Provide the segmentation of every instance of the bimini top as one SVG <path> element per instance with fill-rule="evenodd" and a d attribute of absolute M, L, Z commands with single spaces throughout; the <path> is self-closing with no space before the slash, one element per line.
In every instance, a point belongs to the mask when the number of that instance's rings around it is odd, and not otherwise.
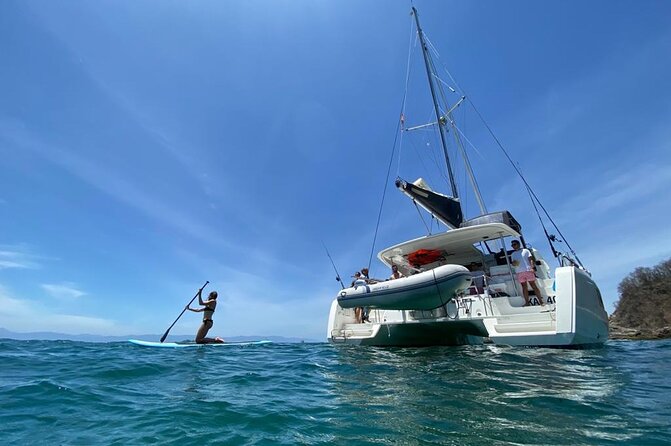
<path fill-rule="evenodd" d="M 450 230 L 444 233 L 419 238 L 401 243 L 383 250 L 378 254 L 378 258 L 389 267 L 393 264 L 408 264 L 407 256 L 419 250 L 441 251 L 448 263 L 462 264 L 482 254 L 474 245 L 480 242 L 487 241 L 509 236 L 514 237 L 520 237 L 520 233 L 503 223 L 486 223 L 477 225 Z"/>

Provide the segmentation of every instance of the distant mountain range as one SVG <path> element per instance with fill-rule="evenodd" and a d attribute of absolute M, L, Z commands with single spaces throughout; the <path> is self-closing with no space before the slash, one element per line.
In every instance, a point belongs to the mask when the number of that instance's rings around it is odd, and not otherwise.
<path fill-rule="evenodd" d="M 123 342 L 129 339 L 159 340 L 162 334 L 151 334 L 119 336 L 108 336 L 85 334 L 76 335 L 48 332 L 41 332 L 19 333 L 10 331 L 0 327 L 0 339 L 5 338 L 20 340 L 66 340 L 86 342 Z M 324 342 L 318 340 L 292 337 L 272 336 L 229 336 L 224 339 L 233 342 L 240 342 L 263 339 L 271 341 L 275 343 L 315 343 Z M 165 341 L 174 341 L 193 340 L 193 334 L 188 335 L 169 335 Z"/>

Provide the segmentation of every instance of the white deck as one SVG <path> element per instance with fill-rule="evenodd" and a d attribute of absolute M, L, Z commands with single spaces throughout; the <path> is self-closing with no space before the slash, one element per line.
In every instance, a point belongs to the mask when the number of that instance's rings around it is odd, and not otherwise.
<path fill-rule="evenodd" d="M 537 346 L 573 346 L 602 344 L 608 337 L 607 316 L 603 308 L 598 290 L 587 274 L 573 267 L 562 267 L 557 270 L 555 283 L 558 293 L 549 295 L 551 303 L 525 307 L 522 296 L 492 297 L 489 286 L 482 294 L 457 296 L 446 305 L 433 310 L 416 311 L 408 310 L 370 310 L 370 323 L 355 323 L 353 309 L 341 309 L 335 299 L 332 304 L 327 335 L 331 343 L 353 343 L 365 345 L 449 345 L 481 342 L 486 338 L 497 344 Z M 545 293 L 552 292 L 552 280 L 543 282 Z"/>

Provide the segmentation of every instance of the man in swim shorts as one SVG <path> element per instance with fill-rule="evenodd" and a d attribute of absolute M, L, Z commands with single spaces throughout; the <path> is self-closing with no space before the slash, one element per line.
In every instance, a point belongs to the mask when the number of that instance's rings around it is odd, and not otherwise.
<path fill-rule="evenodd" d="M 541 305 L 545 305 L 539 288 L 536 283 L 535 268 L 533 257 L 530 251 L 526 248 L 522 249 L 519 240 L 512 240 L 511 244 L 514 251 L 511 256 L 512 264 L 515 268 L 517 279 L 521 284 L 523 296 L 525 301 L 525 306 L 531 306 L 527 284 L 531 286 Z"/>

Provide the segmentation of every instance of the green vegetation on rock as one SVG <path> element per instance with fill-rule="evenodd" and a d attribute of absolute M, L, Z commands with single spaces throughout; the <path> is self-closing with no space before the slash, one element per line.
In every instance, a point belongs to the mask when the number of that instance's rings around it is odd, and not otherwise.
<path fill-rule="evenodd" d="M 621 281 L 618 287 L 619 297 L 615 311 L 610 318 L 611 338 L 626 338 L 641 339 L 664 338 L 671 337 L 671 258 L 651 268 L 639 267 Z"/>

